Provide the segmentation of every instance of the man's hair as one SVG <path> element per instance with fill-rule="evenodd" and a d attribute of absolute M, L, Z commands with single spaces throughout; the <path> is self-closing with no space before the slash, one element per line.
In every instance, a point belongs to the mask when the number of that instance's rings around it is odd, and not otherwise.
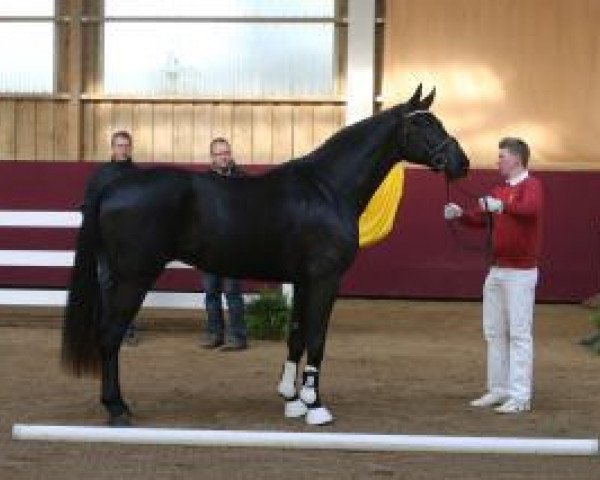
<path fill-rule="evenodd" d="M 225 144 L 229 147 L 230 147 L 230 143 L 229 142 L 226 138 L 222 137 L 217 137 L 211 140 L 209 147 L 209 153 L 212 154 L 214 145 L 221 143 Z"/>
<path fill-rule="evenodd" d="M 529 147 L 526 142 L 519 138 L 513 137 L 504 137 L 499 143 L 499 148 L 508 150 L 510 153 L 519 157 L 523 166 L 527 168 L 530 156 L 530 151 Z"/>
<path fill-rule="evenodd" d="M 129 144 L 132 145 L 132 138 L 131 134 L 127 131 L 123 130 L 118 130 L 120 131 L 115 131 L 111 136 L 111 146 L 114 146 L 117 139 L 118 138 L 123 138 L 127 140 L 128 140 Z"/>

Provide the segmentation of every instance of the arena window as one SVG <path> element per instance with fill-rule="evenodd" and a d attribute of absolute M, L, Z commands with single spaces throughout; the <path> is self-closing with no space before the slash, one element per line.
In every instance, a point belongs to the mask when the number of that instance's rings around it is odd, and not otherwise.
<path fill-rule="evenodd" d="M 54 0 L 29 0 L 25 2 L 0 2 L 0 65 L 0 93 L 51 93 L 54 89 L 54 68 L 55 4 Z"/>
<path fill-rule="evenodd" d="M 335 36 L 335 0 L 284 0 L 276 2 L 261 0 L 232 0 L 217 2 L 138 0 L 106 0 L 104 16 L 104 90 L 105 94 L 162 95 L 196 95 L 208 97 L 257 97 L 274 96 L 300 98 L 308 96 L 332 96 L 335 92 L 336 47 Z"/>

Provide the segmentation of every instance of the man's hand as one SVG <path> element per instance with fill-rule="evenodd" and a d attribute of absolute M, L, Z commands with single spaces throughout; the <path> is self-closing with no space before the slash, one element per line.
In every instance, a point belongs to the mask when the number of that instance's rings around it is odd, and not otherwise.
<path fill-rule="evenodd" d="M 493 213 L 501 213 L 503 210 L 503 202 L 496 198 L 490 196 L 486 196 L 479 199 L 479 204 L 481 209 L 486 212 Z"/>
<path fill-rule="evenodd" d="M 449 203 L 445 205 L 444 210 L 444 218 L 447 220 L 452 220 L 461 217 L 463 213 L 463 211 L 461 207 L 453 203 Z"/>

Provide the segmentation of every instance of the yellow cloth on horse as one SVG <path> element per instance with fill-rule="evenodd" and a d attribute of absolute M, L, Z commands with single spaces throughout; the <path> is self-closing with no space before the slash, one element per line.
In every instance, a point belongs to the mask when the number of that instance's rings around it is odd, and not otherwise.
<path fill-rule="evenodd" d="M 396 164 L 391 170 L 375 192 L 359 219 L 359 246 L 363 247 L 372 245 L 381 241 L 390 233 L 393 227 L 397 209 L 403 194 L 404 170 L 400 164 Z"/>

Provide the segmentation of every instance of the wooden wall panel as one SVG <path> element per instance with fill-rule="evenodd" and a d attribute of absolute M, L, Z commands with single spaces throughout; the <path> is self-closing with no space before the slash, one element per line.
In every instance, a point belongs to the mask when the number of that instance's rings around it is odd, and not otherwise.
<path fill-rule="evenodd" d="M 293 107 L 290 105 L 275 105 L 273 109 L 272 147 L 272 163 L 281 163 L 289 160 L 293 158 Z"/>
<path fill-rule="evenodd" d="M 158 102 L 87 100 L 82 101 L 81 130 L 81 158 L 74 158 L 69 151 L 69 131 L 80 126 L 72 124 L 68 100 L 36 99 L 1 99 L 0 104 L 0 160 L 64 160 L 107 161 L 110 155 L 110 137 L 113 131 L 123 129 L 132 133 L 134 144 L 134 158 L 139 161 L 194 162 L 209 162 L 208 148 L 211 139 L 221 135 L 231 140 L 235 159 L 240 163 L 280 163 L 309 152 L 343 125 L 343 106 L 331 104 L 229 103 Z"/>
<path fill-rule="evenodd" d="M 82 65 L 82 72 L 81 78 L 83 91 L 87 93 L 102 93 L 101 82 L 103 56 L 103 41 L 104 29 L 102 23 L 84 23 L 82 26 L 81 37 L 82 47 L 84 54 L 81 59 Z M 101 18 L 104 14 L 104 1 L 92 0 L 82 0 L 82 6 L 83 14 L 88 16 Z"/>
<path fill-rule="evenodd" d="M 153 114 L 153 160 L 160 162 L 173 162 L 173 105 L 167 104 L 157 104 L 153 106 L 154 113 Z"/>
<path fill-rule="evenodd" d="M 83 105 L 83 133 L 82 137 L 83 147 L 82 151 L 84 160 L 93 160 L 95 157 L 95 136 L 94 132 L 95 118 L 94 104 L 88 102 Z"/>
<path fill-rule="evenodd" d="M 252 123 L 253 127 L 252 144 L 252 163 L 261 164 L 265 164 L 272 163 L 272 105 L 254 105 L 252 108 Z"/>
<path fill-rule="evenodd" d="M 302 156 L 309 152 L 314 147 L 313 134 L 313 106 L 309 105 L 295 105 L 293 112 L 293 156 L 296 157 Z"/>
<path fill-rule="evenodd" d="M 193 134 L 193 105 L 185 103 L 179 104 L 173 106 L 173 159 L 177 161 L 190 162 L 192 158 Z"/>
<path fill-rule="evenodd" d="M 105 102 L 95 104 L 94 109 L 94 156 L 91 160 L 104 162 L 110 159 L 110 136 L 112 132 L 110 123 L 111 121 L 111 113 L 113 106 L 111 103 Z"/>
<path fill-rule="evenodd" d="M 132 128 L 133 144 L 133 159 L 140 161 L 151 161 L 153 158 L 153 151 L 154 147 L 153 138 L 153 106 L 149 103 L 140 103 L 133 105 L 133 124 Z"/>
<path fill-rule="evenodd" d="M 111 111 L 112 118 L 110 127 L 111 131 L 124 130 L 131 133 L 133 128 L 133 105 L 130 103 L 118 102 L 113 104 Z"/>
<path fill-rule="evenodd" d="M 54 142 L 55 138 L 54 133 L 54 113 L 55 105 L 50 101 L 42 101 L 37 102 L 35 116 L 35 126 L 36 160 L 54 160 Z"/>
<path fill-rule="evenodd" d="M 36 141 L 36 102 L 33 100 L 18 101 L 16 107 L 15 126 L 16 146 L 15 157 L 21 160 L 35 160 Z"/>
<path fill-rule="evenodd" d="M 523 136 L 532 146 L 532 164 L 535 168 L 584 169 L 600 169 L 600 150 L 597 145 L 600 134 L 600 6 L 599 0 L 477 0 L 387 0 L 385 39 L 383 93 L 387 104 L 406 99 L 420 81 L 428 89 L 436 85 L 439 94 L 434 108 L 449 129 L 459 138 L 472 158 L 474 166 L 494 166 L 498 138 L 507 135 Z"/>
<path fill-rule="evenodd" d="M 213 106 L 210 104 L 198 104 L 193 106 L 193 123 L 192 156 L 193 161 L 209 162 L 209 144 L 213 136 L 212 133 L 212 112 Z"/>
<path fill-rule="evenodd" d="M 62 101 L 54 103 L 54 119 L 55 123 L 54 134 L 54 154 L 55 160 L 66 161 L 64 160 L 76 161 L 77 159 L 72 157 L 69 153 L 69 129 L 73 128 L 69 121 L 68 102 Z"/>
<path fill-rule="evenodd" d="M 233 115 L 232 142 L 233 155 L 237 162 L 246 164 L 252 162 L 253 130 L 253 122 L 252 118 L 253 112 L 253 106 L 245 104 L 234 105 Z"/>
<path fill-rule="evenodd" d="M 212 112 L 213 117 L 212 120 L 212 137 L 223 137 L 230 140 L 232 135 L 233 105 L 224 103 L 214 105 Z"/>
<path fill-rule="evenodd" d="M 15 142 L 15 123 L 16 109 L 14 100 L 0 100 L 0 160 L 10 160 L 14 159 L 16 155 Z"/>
<path fill-rule="evenodd" d="M 328 139 L 338 128 L 335 107 L 330 105 L 318 105 L 314 107 L 313 114 L 313 145 L 320 145 Z"/>

